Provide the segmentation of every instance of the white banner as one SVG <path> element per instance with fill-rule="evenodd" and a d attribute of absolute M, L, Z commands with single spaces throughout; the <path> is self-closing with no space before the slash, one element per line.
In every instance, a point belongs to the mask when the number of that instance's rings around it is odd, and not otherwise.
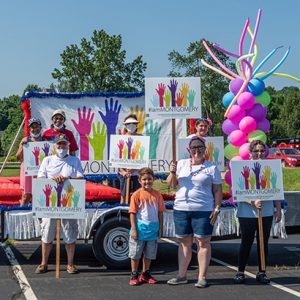
<path fill-rule="evenodd" d="M 238 201 L 255 200 L 259 199 L 263 201 L 268 200 L 284 200 L 284 195 L 282 173 L 282 169 L 280 160 L 239 160 L 231 161 L 232 192 L 234 201 Z"/>
<path fill-rule="evenodd" d="M 78 156 L 82 162 L 83 169 L 85 174 L 100 174 L 115 173 L 117 171 L 109 168 L 109 148 L 111 135 L 122 134 L 124 127 L 123 122 L 125 117 L 132 113 L 136 115 L 139 121 L 138 128 L 138 133 L 150 137 L 150 162 L 149 166 L 156 172 L 168 172 L 170 163 L 172 159 L 172 154 L 171 147 L 172 143 L 171 128 L 171 120 L 154 120 L 146 117 L 144 106 L 144 96 L 134 96 L 136 93 L 124 93 L 124 96 L 114 96 L 110 97 L 81 95 L 77 94 L 65 96 L 64 94 L 57 94 L 59 97 L 43 94 L 43 97 L 31 97 L 31 115 L 41 120 L 43 129 L 44 130 L 48 129 L 52 123 L 51 116 L 54 110 L 61 109 L 65 111 L 66 115 L 66 128 L 73 132 L 79 147 Z M 186 121 L 182 119 L 176 121 L 176 133 L 177 137 L 186 137 Z"/>
<path fill-rule="evenodd" d="M 48 141 L 43 141 L 39 142 L 30 142 L 23 145 L 24 168 L 25 177 L 26 176 L 36 176 L 38 172 L 38 170 L 42 162 L 42 161 L 45 157 L 53 154 L 53 143 Z"/>
<path fill-rule="evenodd" d="M 39 178 L 37 179 L 33 179 L 32 188 L 32 207 L 33 217 L 38 218 L 51 218 L 74 219 L 85 219 L 85 180 L 66 180 L 63 185 L 57 184 L 53 179 Z"/>
<path fill-rule="evenodd" d="M 217 165 L 220 171 L 224 171 L 224 141 L 223 137 L 206 137 L 205 140 L 206 148 L 205 159 Z M 177 160 L 189 158 L 190 156 L 189 152 L 188 151 L 188 145 L 191 138 L 181 138 L 177 140 Z"/>
<path fill-rule="evenodd" d="M 201 115 L 201 88 L 200 77 L 169 77 L 165 78 L 145 78 L 145 90 L 146 112 L 150 117 L 155 118 L 173 119 L 178 118 L 178 119 L 199 118 Z"/>
<path fill-rule="evenodd" d="M 149 136 L 127 135 L 112 135 L 110 143 L 110 159 L 109 164 L 111 168 L 121 168 L 136 169 L 140 169 L 144 167 L 148 167 L 149 163 L 149 146 L 150 138 Z"/>

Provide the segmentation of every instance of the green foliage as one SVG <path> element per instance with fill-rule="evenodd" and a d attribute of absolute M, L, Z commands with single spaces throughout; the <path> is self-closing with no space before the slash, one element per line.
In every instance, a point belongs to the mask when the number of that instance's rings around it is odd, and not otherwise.
<path fill-rule="evenodd" d="M 121 50 L 122 44 L 122 39 L 120 35 L 109 36 L 104 30 L 99 31 L 95 30 L 90 41 L 84 38 L 81 39 L 80 45 L 71 45 L 66 48 L 61 55 L 61 70 L 55 68 L 52 74 L 53 78 L 58 80 L 58 87 L 60 91 L 69 92 L 82 92 L 131 91 L 142 90 L 144 85 L 144 72 L 146 69 L 146 63 L 144 63 L 141 56 L 136 57 L 132 62 L 126 63 L 126 50 Z"/>
<path fill-rule="evenodd" d="M 218 67 L 206 50 L 201 42 L 192 42 L 187 49 L 187 54 L 185 55 L 174 50 L 169 53 L 169 60 L 172 66 L 172 70 L 168 76 L 190 76 L 201 77 L 202 115 L 210 117 L 213 120 L 212 135 L 222 135 L 221 126 L 224 120 L 223 116 L 225 112 L 225 109 L 222 104 L 222 98 L 225 93 L 228 92 L 228 80 L 215 72 L 201 65 L 200 59 L 204 59 L 208 64 Z M 216 52 L 220 61 L 230 69 L 234 70 L 234 64 L 230 62 L 229 57 L 220 52 Z M 208 46 L 212 46 L 209 42 Z"/>

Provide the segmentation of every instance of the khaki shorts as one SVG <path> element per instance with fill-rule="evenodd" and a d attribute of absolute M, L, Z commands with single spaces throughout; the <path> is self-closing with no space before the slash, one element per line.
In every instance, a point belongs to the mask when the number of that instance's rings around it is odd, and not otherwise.
<path fill-rule="evenodd" d="M 61 222 L 61 227 L 60 234 L 66 244 L 70 244 L 75 243 L 76 240 L 78 235 L 78 227 L 77 220 L 75 219 L 62 219 Z M 41 240 L 45 243 L 52 243 L 56 236 L 56 219 L 43 218 L 41 224 L 41 231 L 42 235 Z"/>

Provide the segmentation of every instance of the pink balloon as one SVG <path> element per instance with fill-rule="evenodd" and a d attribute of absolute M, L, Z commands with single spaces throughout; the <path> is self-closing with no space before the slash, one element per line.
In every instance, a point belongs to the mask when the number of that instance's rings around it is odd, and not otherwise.
<path fill-rule="evenodd" d="M 262 120 L 266 117 L 267 113 L 267 110 L 265 106 L 259 103 L 256 103 L 251 109 L 247 110 L 247 115 L 253 117 L 256 121 L 257 122 Z"/>
<path fill-rule="evenodd" d="M 225 173 L 224 178 L 225 182 L 229 185 L 233 184 L 232 183 L 231 175 L 231 171 L 229 170 Z"/>
<path fill-rule="evenodd" d="M 231 161 L 236 160 L 243 160 L 241 156 L 235 156 L 229 161 L 228 166 L 231 171 Z"/>
<path fill-rule="evenodd" d="M 239 129 L 246 133 L 249 133 L 253 131 L 257 128 L 256 120 L 252 117 L 250 116 L 246 116 L 240 121 L 239 125 Z"/>
<path fill-rule="evenodd" d="M 239 127 L 238 123 L 233 122 L 229 119 L 227 119 L 223 122 L 222 126 L 222 130 L 225 134 L 230 135 L 231 132 L 235 130 L 239 129 Z"/>
<path fill-rule="evenodd" d="M 236 147 L 243 145 L 246 141 L 247 143 L 247 136 L 243 131 L 239 130 L 235 130 L 230 134 L 229 139 L 230 137 L 230 143 L 234 146 L 238 146 Z"/>
<path fill-rule="evenodd" d="M 253 107 L 255 103 L 255 98 L 253 94 L 249 92 L 244 92 L 239 96 L 237 101 L 239 106 L 244 109 L 249 109 Z"/>
<path fill-rule="evenodd" d="M 258 122 L 257 121 L 256 128 L 256 129 L 260 130 L 264 132 L 268 132 L 270 129 L 270 122 L 266 119 L 264 119 L 262 120 Z"/>
<path fill-rule="evenodd" d="M 248 160 L 250 159 L 250 155 L 249 148 L 250 143 L 246 143 L 242 145 L 239 150 L 240 157 L 244 160 Z"/>
<path fill-rule="evenodd" d="M 240 122 L 242 118 L 246 116 L 246 113 L 244 109 L 242 109 L 239 105 L 235 105 L 233 106 L 232 106 L 227 116 L 232 122 Z"/>

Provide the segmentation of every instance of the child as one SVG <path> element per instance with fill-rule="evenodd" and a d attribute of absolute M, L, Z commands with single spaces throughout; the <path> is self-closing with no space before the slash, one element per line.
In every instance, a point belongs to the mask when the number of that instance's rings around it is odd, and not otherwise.
<path fill-rule="evenodd" d="M 150 275 L 150 268 L 151 260 L 156 259 L 157 247 L 157 239 L 162 237 L 163 229 L 163 212 L 165 208 L 164 202 L 161 194 L 152 188 L 154 180 L 154 172 L 149 168 L 143 168 L 138 172 L 139 176 L 139 183 L 141 184 L 141 188 L 134 192 L 131 197 L 129 212 L 130 213 L 131 233 L 129 244 L 129 256 L 131 259 L 131 269 L 132 271 L 129 285 L 137 285 L 144 282 L 151 284 L 158 282 Z M 138 271 L 139 261 L 143 253 L 143 271 L 140 277 L 138 279 Z"/>

